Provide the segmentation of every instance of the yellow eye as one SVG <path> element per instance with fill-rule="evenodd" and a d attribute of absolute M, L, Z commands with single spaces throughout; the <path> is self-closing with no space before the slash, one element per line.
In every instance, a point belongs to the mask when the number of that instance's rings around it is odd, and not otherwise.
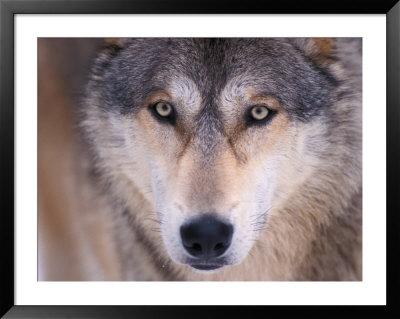
<path fill-rule="evenodd" d="M 157 114 L 162 117 L 167 117 L 171 115 L 173 110 L 171 105 L 165 102 L 159 102 L 154 106 L 154 110 L 158 113 Z"/>
<path fill-rule="evenodd" d="M 267 107 L 260 105 L 256 106 L 254 106 L 251 110 L 251 115 L 253 119 L 259 121 L 264 119 L 269 115 L 270 111 Z"/>

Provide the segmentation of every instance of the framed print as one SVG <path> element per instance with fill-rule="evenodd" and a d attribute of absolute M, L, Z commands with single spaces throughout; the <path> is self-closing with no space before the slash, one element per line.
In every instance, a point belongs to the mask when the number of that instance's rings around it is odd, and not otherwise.
<path fill-rule="evenodd" d="M 4 209 L 2 295 L 1 314 L 6 317 L 147 317 L 207 312 L 226 313 L 235 305 L 234 312 L 256 311 L 308 315 L 312 305 L 315 313 L 329 311 L 345 318 L 368 312 L 383 318 L 398 314 L 394 290 L 397 281 L 393 243 L 398 239 L 394 227 L 396 166 L 398 158 L 399 5 L 395 0 L 383 3 L 351 1 L 345 7 L 331 1 L 318 5 L 310 2 L 230 7 L 208 3 L 99 1 L 1 2 L 1 155 Z"/>

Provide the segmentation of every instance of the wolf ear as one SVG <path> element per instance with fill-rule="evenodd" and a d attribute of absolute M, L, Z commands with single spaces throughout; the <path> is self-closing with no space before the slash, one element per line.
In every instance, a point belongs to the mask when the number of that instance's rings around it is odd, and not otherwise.
<path fill-rule="evenodd" d="M 320 53 L 320 54 L 325 56 L 328 57 L 332 57 L 333 55 L 334 43 L 334 39 L 332 38 L 312 38 L 312 39 L 314 42 L 316 47 Z"/>
<path fill-rule="evenodd" d="M 334 38 L 297 38 L 293 40 L 293 44 L 299 49 L 304 52 L 305 55 L 316 63 L 321 64 L 332 62 L 335 60 L 336 42 Z"/>
<path fill-rule="evenodd" d="M 121 48 L 125 47 L 128 42 L 129 39 L 127 38 L 106 38 L 105 41 L 107 47 L 110 47 Z"/>

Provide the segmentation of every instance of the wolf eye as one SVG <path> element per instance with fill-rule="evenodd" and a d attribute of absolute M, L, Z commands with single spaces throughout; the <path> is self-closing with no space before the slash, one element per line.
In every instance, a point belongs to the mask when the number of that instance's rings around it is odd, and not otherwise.
<path fill-rule="evenodd" d="M 159 116 L 163 117 L 167 117 L 171 115 L 173 110 L 171 105 L 165 102 L 159 102 L 154 105 L 154 109 L 157 113 Z"/>
<path fill-rule="evenodd" d="M 160 101 L 153 104 L 149 107 L 151 112 L 156 119 L 162 122 L 167 122 L 171 124 L 175 124 L 175 113 L 174 109 L 172 105 L 168 103 L 163 101 Z"/>
<path fill-rule="evenodd" d="M 255 120 L 260 121 L 266 118 L 267 118 L 270 113 L 270 110 L 266 107 L 262 105 L 259 105 L 252 107 L 250 111 L 251 117 Z"/>
<path fill-rule="evenodd" d="M 247 112 L 245 114 L 245 119 L 248 126 L 259 125 L 264 125 L 269 122 L 274 116 L 277 112 L 276 110 L 271 109 L 264 105 L 255 105 L 249 108 Z"/>

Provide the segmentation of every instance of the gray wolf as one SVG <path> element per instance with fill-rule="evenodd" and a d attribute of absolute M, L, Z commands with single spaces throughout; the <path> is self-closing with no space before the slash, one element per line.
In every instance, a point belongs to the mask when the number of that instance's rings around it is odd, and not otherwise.
<path fill-rule="evenodd" d="M 87 224 L 88 230 L 85 264 L 97 269 L 98 278 L 117 280 L 335 280 L 362 280 L 362 215 L 361 54 L 361 39 L 343 38 L 221 38 L 147 38 L 143 39 L 111 39 L 95 60 L 92 66 L 84 98 L 78 110 L 79 130 L 81 137 L 79 155 L 83 167 L 75 187 L 86 207 L 80 213 L 80 227 Z"/>

